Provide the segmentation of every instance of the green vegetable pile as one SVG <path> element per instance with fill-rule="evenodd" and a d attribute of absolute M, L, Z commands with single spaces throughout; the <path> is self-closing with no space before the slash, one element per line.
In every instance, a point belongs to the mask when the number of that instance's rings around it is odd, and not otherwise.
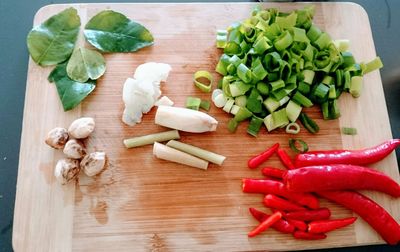
<path fill-rule="evenodd" d="M 106 65 L 105 60 L 101 53 L 95 50 L 82 47 L 75 48 L 76 41 L 78 37 L 81 23 L 76 9 L 71 7 L 51 17 L 41 24 L 30 31 L 27 38 L 27 43 L 28 49 L 33 60 L 41 66 L 46 66 L 57 65 L 50 74 L 48 79 L 56 85 L 59 97 L 65 111 L 73 109 L 95 89 L 96 85 L 96 80 L 104 74 L 106 69 Z M 145 47 L 153 44 L 153 38 L 151 34 L 144 26 L 129 19 L 122 14 L 111 10 L 105 10 L 94 16 L 86 25 L 84 31 L 84 36 L 89 43 L 101 52 L 133 52 Z"/>
<path fill-rule="evenodd" d="M 320 104 L 324 119 L 335 119 L 339 117 L 340 113 L 337 101 L 342 92 L 348 92 L 355 97 L 359 97 L 362 87 L 362 76 L 367 73 L 383 66 L 379 57 L 368 63 L 357 63 L 351 53 L 347 51 L 349 44 L 347 40 L 332 40 L 328 33 L 321 30 L 313 23 L 314 7 L 310 6 L 305 8 L 288 13 L 280 12 L 276 9 L 268 9 L 264 10 L 259 7 L 253 10 L 251 17 L 242 22 L 234 23 L 226 30 L 217 30 L 217 48 L 223 48 L 223 53 L 216 67 L 216 71 L 224 76 L 218 85 L 227 101 L 224 110 L 236 115 L 228 122 L 228 129 L 234 132 L 241 121 L 250 119 L 248 133 L 257 136 L 263 121 L 268 131 L 284 127 L 291 122 L 295 122 L 302 112 L 302 107 L 310 107 L 316 104 Z M 227 103 L 230 109 L 226 110 Z"/>

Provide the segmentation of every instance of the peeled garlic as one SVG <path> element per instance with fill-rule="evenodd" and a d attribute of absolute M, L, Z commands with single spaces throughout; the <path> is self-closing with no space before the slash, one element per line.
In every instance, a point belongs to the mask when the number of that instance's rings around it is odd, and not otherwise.
<path fill-rule="evenodd" d="M 73 121 L 68 129 L 68 133 L 69 133 L 71 137 L 78 139 L 86 138 L 94 131 L 95 125 L 94 119 L 90 117 L 82 117 Z"/>
<path fill-rule="evenodd" d="M 69 136 L 67 130 L 64 128 L 58 127 L 53 129 L 47 134 L 47 136 L 45 142 L 47 144 L 52 147 L 56 149 L 62 149 L 65 145 L 68 140 Z"/>
<path fill-rule="evenodd" d="M 219 122 L 214 118 L 205 113 L 198 111 L 190 109 L 178 107 L 163 106 L 159 106 L 156 113 L 155 120 L 156 124 L 170 128 L 188 132 L 197 133 L 205 132 L 210 131 L 215 131 Z"/>
<path fill-rule="evenodd" d="M 63 185 L 67 184 L 70 181 L 76 178 L 79 173 L 80 169 L 79 165 L 79 161 L 72 159 L 66 158 L 58 161 L 55 168 L 54 173 L 55 176 L 58 181 Z"/>
<path fill-rule="evenodd" d="M 70 139 L 65 145 L 63 152 L 67 157 L 75 159 L 79 159 L 83 157 L 86 153 L 85 147 L 84 146 L 82 142 L 76 139 Z"/>
<path fill-rule="evenodd" d="M 106 156 L 105 152 L 94 152 L 85 156 L 80 163 L 80 166 L 83 170 L 87 176 L 94 176 L 98 174 L 104 169 L 106 160 Z"/>

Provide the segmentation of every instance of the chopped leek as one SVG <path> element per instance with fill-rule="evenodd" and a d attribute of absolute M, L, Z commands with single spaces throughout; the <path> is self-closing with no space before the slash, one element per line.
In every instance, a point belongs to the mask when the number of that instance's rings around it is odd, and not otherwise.
<path fill-rule="evenodd" d="M 201 108 L 207 111 L 209 111 L 209 110 L 211 106 L 211 105 L 210 101 L 206 100 L 201 100 L 200 107 Z"/>
<path fill-rule="evenodd" d="M 300 127 L 297 123 L 293 122 L 291 123 L 289 123 L 286 127 L 286 133 L 291 134 L 298 134 L 300 131 Z"/>
<path fill-rule="evenodd" d="M 360 96 L 362 89 L 362 83 L 363 77 L 359 76 L 353 76 L 352 78 L 351 76 L 350 89 L 349 91 L 351 95 L 356 98 Z"/>
<path fill-rule="evenodd" d="M 310 118 L 304 113 L 301 113 L 299 117 L 300 121 L 303 125 L 310 133 L 315 134 L 319 131 L 319 126 Z"/>
<path fill-rule="evenodd" d="M 250 122 L 248 126 L 247 133 L 255 137 L 257 136 L 260 130 L 263 123 L 263 119 L 259 118 L 260 117 L 253 116 L 250 121 Z"/>
<path fill-rule="evenodd" d="M 352 127 L 342 127 L 341 130 L 342 134 L 347 135 L 357 135 L 357 129 Z"/>
<path fill-rule="evenodd" d="M 191 109 L 195 110 L 199 110 L 201 102 L 201 99 L 200 98 L 192 97 L 187 97 L 186 102 L 186 103 L 185 107 Z"/>
<path fill-rule="evenodd" d="M 223 108 L 224 111 L 228 113 L 230 113 L 231 109 L 234 104 L 234 100 L 232 99 L 228 99 L 226 103 Z"/>
<path fill-rule="evenodd" d="M 286 107 L 286 111 L 288 119 L 292 122 L 295 122 L 299 116 L 302 110 L 302 107 L 295 102 L 291 100 L 292 101 L 289 101 Z"/>
<path fill-rule="evenodd" d="M 213 79 L 211 73 L 207 71 L 201 70 L 194 73 L 194 82 L 195 86 L 199 88 L 201 91 L 206 92 L 211 92 L 212 82 Z"/>
<path fill-rule="evenodd" d="M 289 139 L 289 146 L 294 152 L 299 153 L 303 153 L 307 152 L 309 148 L 308 147 L 307 143 L 300 139 L 296 138 L 294 139 Z M 301 149 L 297 148 L 297 144 L 298 142 L 301 146 Z"/>

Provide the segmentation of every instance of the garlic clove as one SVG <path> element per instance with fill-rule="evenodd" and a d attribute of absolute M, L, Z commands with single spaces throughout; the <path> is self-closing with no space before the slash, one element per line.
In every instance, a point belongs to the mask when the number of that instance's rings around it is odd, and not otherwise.
<path fill-rule="evenodd" d="M 82 117 L 72 122 L 68 129 L 68 132 L 71 137 L 78 139 L 87 138 L 94 130 L 95 126 L 95 122 L 93 118 L 89 117 Z"/>
<path fill-rule="evenodd" d="M 63 185 L 67 184 L 67 183 L 76 178 L 80 171 L 79 162 L 78 160 L 67 158 L 58 161 L 55 168 L 54 173 L 55 176 L 58 181 Z"/>
<path fill-rule="evenodd" d="M 82 142 L 76 139 L 70 139 L 65 145 L 63 152 L 67 157 L 74 159 L 79 159 L 86 155 L 86 150 Z"/>
<path fill-rule="evenodd" d="M 106 156 L 105 152 L 94 152 L 85 156 L 80 163 L 80 166 L 83 170 L 87 176 L 94 176 L 98 174 L 104 169 L 106 161 Z"/>
<path fill-rule="evenodd" d="M 62 149 L 65 145 L 68 140 L 69 137 L 68 132 L 65 128 L 57 127 L 49 131 L 45 140 L 46 141 L 44 142 L 53 148 L 58 149 Z"/>

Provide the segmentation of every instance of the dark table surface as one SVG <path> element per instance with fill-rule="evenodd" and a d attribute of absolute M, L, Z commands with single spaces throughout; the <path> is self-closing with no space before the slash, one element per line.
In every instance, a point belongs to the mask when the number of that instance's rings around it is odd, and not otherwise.
<path fill-rule="evenodd" d="M 0 78 L 0 181 L 0 251 L 12 251 L 11 240 L 12 235 L 13 217 L 21 131 L 28 62 L 28 54 L 25 43 L 26 35 L 31 28 L 34 15 L 39 8 L 48 4 L 82 2 L 134 2 L 136 1 L 113 0 L 85 0 L 81 1 L 59 0 L 0 0 L 0 22 L 1 26 L 0 37 L 0 67 L 1 71 Z M 369 16 L 377 54 L 381 57 L 385 65 L 381 73 L 390 120 L 393 137 L 400 138 L 400 68 L 398 64 L 400 45 L 400 1 L 396 0 L 359 0 L 355 2 L 364 7 Z M 400 246 L 378 245 L 380 246 L 368 246 L 352 248 L 332 249 L 319 251 L 400 251 Z M 400 151 L 397 150 L 397 160 L 399 164 Z M 153 1 L 157 2 L 168 2 L 166 1 Z"/>

